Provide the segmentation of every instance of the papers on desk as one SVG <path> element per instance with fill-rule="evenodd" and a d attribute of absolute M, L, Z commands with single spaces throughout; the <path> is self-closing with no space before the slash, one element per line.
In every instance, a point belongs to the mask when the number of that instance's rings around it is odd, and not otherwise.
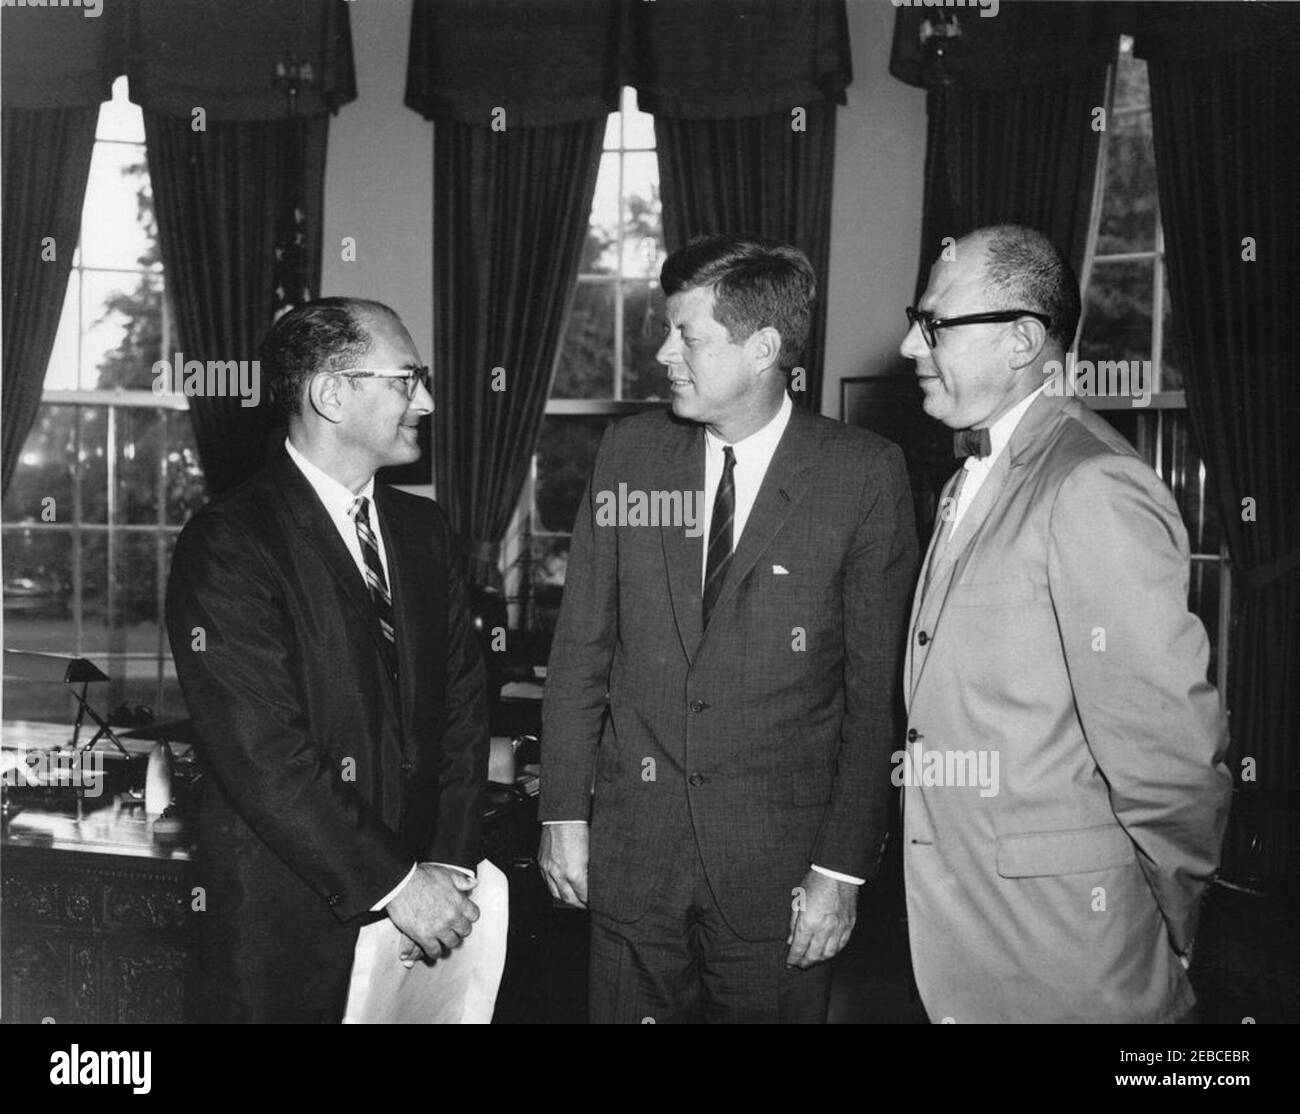
<path fill-rule="evenodd" d="M 504 966 L 508 923 L 508 885 L 505 875 L 487 859 L 476 866 L 478 883 L 471 895 L 480 910 L 480 918 L 459 948 L 434 963 L 417 962 L 407 970 L 398 959 L 402 941 L 400 930 L 386 917 L 361 929 L 356 947 L 344 1023 L 367 1024 L 485 1024 L 491 1021 Z"/>

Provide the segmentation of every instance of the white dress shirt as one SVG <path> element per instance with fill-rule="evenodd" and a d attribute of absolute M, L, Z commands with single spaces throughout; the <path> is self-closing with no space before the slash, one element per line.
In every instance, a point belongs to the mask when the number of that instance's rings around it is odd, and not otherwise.
<path fill-rule="evenodd" d="M 963 466 L 966 473 L 960 489 L 950 528 L 950 536 L 966 512 L 991 472 L 994 464 L 1009 442 L 1017 426 L 1033 402 L 1045 390 L 1045 384 L 1020 401 L 989 428 L 991 451 L 987 457 L 967 456 Z"/>
<path fill-rule="evenodd" d="M 366 565 L 355 523 L 349 512 L 358 496 L 369 499 L 369 520 L 375 539 L 386 582 L 392 584 L 378 509 L 374 497 L 374 479 L 373 474 L 360 489 L 354 492 L 307 459 L 287 438 L 285 448 L 290 458 L 308 481 L 323 505 L 349 552 L 364 584 L 366 583 Z M 385 908 L 409 882 L 417 869 L 414 863 L 400 883 L 383 898 L 371 907 L 371 911 L 379 911 Z M 441 865 L 471 877 L 473 872 L 452 864 L 433 864 Z"/>

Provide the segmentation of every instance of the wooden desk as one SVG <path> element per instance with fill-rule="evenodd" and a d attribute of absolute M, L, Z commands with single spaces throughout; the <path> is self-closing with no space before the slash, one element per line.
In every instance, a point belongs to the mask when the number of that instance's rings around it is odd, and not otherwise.
<path fill-rule="evenodd" d="M 0 953 L 0 1021 L 19 1022 L 174 1023 L 195 1020 L 197 1002 L 197 913 L 192 908 L 196 875 L 190 847 L 163 845 L 153 838 L 152 827 L 140 814 L 116 816 L 109 805 L 77 821 L 71 816 L 34 811 L 18 813 L 0 840 L 0 913 L 4 917 Z M 489 788 L 485 804 L 483 853 L 505 871 L 511 883 L 511 922 L 507 969 L 498 1000 L 498 1012 L 507 1017 L 517 1012 L 509 1003 L 534 961 L 532 920 L 539 885 L 531 858 L 537 845 L 536 801 Z"/>
<path fill-rule="evenodd" d="M 3 910 L 3 954 L 0 958 L 0 990 L 4 1022 L 25 1022 L 177 1022 L 186 1020 L 186 1000 L 196 969 L 192 958 L 195 926 L 193 911 L 194 866 L 188 849 L 157 844 L 143 816 L 115 816 L 106 807 L 77 822 L 73 817 L 33 811 L 17 815 L 0 841 L 0 906 Z"/>

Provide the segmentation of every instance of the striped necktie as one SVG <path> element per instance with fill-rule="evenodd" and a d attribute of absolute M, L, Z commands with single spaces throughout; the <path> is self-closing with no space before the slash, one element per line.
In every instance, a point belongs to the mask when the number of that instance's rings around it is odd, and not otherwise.
<path fill-rule="evenodd" d="M 716 493 L 710 528 L 702 606 L 703 625 L 707 628 L 712 610 L 718 599 L 733 553 L 733 531 L 735 511 L 734 452 L 732 446 L 724 446 L 724 470 Z"/>
<path fill-rule="evenodd" d="M 350 512 L 355 524 L 365 564 L 365 578 L 385 642 L 389 650 L 388 654 L 390 667 L 395 671 L 395 634 L 394 615 L 391 596 L 380 555 L 376 538 L 370 523 L 369 510 L 369 500 L 362 495 L 354 500 Z"/>

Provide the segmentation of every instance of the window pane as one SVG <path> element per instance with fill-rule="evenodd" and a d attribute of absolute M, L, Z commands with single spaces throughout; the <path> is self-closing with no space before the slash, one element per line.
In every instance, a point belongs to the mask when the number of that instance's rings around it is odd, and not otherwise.
<path fill-rule="evenodd" d="M 163 411 L 138 408 L 118 407 L 115 412 L 118 459 L 116 473 L 116 523 L 148 525 L 158 521 L 158 499 L 159 475 L 165 450 Z"/>
<path fill-rule="evenodd" d="M 107 439 L 108 408 L 104 406 L 78 406 L 80 435 L 79 456 L 81 523 L 108 524 L 108 480 Z"/>
<path fill-rule="evenodd" d="M 571 533 L 578 506 L 589 477 L 602 436 L 611 419 L 604 417 L 547 416 L 543 423 L 537 454 L 537 472 L 535 529 L 546 532 Z"/>
<path fill-rule="evenodd" d="M 4 496 L 3 517 L 5 522 L 46 521 L 71 524 L 73 520 L 73 481 L 75 454 L 75 406 L 42 404 L 23 448 L 8 491 Z"/>
<path fill-rule="evenodd" d="M 1133 262 L 1099 263 L 1094 266 L 1084 312 L 1084 322 L 1079 349 L 1080 360 L 1149 360 L 1151 356 L 1151 321 L 1153 260 Z"/>
<path fill-rule="evenodd" d="M 1114 114 L 1110 122 L 1107 138 L 1107 157 L 1103 203 L 1097 249 L 1099 255 L 1125 252 L 1154 250 L 1155 243 L 1156 209 L 1156 176 L 1150 112 L 1133 114 Z"/>
<path fill-rule="evenodd" d="M 75 652 L 75 634 L 72 613 L 71 531 L 6 529 L 3 533 L 5 647 L 9 649 L 70 655 Z M 7 682 L 3 687 L 3 718 L 8 719 L 30 719 L 71 723 L 76 705 L 66 685 Z"/>
<path fill-rule="evenodd" d="M 191 515 L 206 503 L 203 475 L 189 413 L 184 411 L 167 411 L 165 417 L 167 433 L 166 486 L 166 520 L 169 524 L 183 525 Z"/>
<path fill-rule="evenodd" d="M 80 651 L 87 656 L 104 655 L 110 648 L 108 615 L 110 606 L 108 543 L 108 532 L 104 530 L 78 531 L 76 543 L 80 555 L 81 609 L 82 625 Z"/>
<path fill-rule="evenodd" d="M 82 266 L 123 269 L 147 265 L 155 260 L 157 248 L 152 230 L 152 200 L 143 145 L 108 143 L 97 143 L 93 151 L 82 218 L 80 247 Z"/>
<path fill-rule="evenodd" d="M 616 153 L 604 153 L 601 158 L 588 233 L 580 261 L 579 273 L 615 274 L 618 264 L 619 208 L 619 168 L 621 156 Z"/>
<path fill-rule="evenodd" d="M 666 254 L 662 239 L 662 207 L 659 196 L 657 156 L 652 152 L 624 155 L 624 239 L 622 253 L 622 271 L 624 275 L 657 278 Z"/>
<path fill-rule="evenodd" d="M 667 400 L 667 371 L 654 357 L 663 342 L 663 316 L 657 283 L 626 283 L 624 287 L 624 337 L 623 368 L 624 378 L 623 397 L 627 399 L 648 400 Z"/>
<path fill-rule="evenodd" d="M 158 548 L 160 535 L 154 532 L 114 531 L 114 570 L 116 581 L 114 625 L 121 629 L 120 645 L 128 652 L 157 655 L 159 633 L 157 593 L 158 589 Z M 169 539 L 164 538 L 164 555 L 170 555 Z"/>
<path fill-rule="evenodd" d="M 552 398 L 613 398 L 614 321 L 617 286 L 611 282 L 580 282 L 578 288 L 566 333 L 552 393 Z"/>
<path fill-rule="evenodd" d="M 44 388 L 50 390 L 76 390 L 79 385 L 79 371 L 78 354 L 80 334 L 80 273 L 74 269 L 70 274 L 55 341 L 44 379 Z"/>

